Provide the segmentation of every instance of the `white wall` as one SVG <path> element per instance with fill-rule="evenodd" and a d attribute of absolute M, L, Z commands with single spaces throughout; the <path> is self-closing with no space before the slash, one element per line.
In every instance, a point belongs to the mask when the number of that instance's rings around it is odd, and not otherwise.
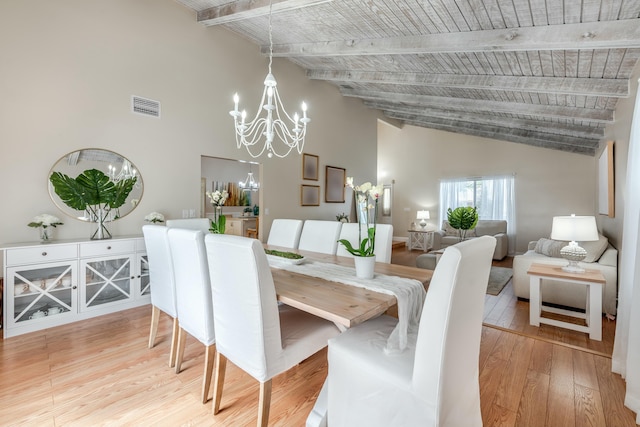
<path fill-rule="evenodd" d="M 515 174 L 516 196 L 516 252 L 525 252 L 529 241 L 550 236 L 552 216 L 571 214 L 594 215 L 596 203 L 596 161 L 594 157 L 529 146 L 525 145 L 410 126 L 400 129 L 380 121 L 378 127 L 379 136 L 378 155 L 378 173 L 386 181 L 394 180 L 393 223 L 395 236 L 406 236 L 409 225 L 416 217 L 417 210 L 426 209 L 430 211 L 431 218 L 429 222 L 440 227 L 442 218 L 438 218 L 439 202 L 439 180 L 445 178 L 470 177 L 493 175 Z"/>
<path fill-rule="evenodd" d="M 171 0 L 33 0 L 5 0 L 0 3 L 0 50 L 3 56 L 0 71 L 0 173 L 2 212 L 0 243 L 37 240 L 37 232 L 25 224 L 41 212 L 62 216 L 48 197 L 47 182 L 50 166 L 65 153 L 87 147 L 105 148 L 123 154 L 137 166 L 144 180 L 145 191 L 138 209 L 110 226 L 113 235 L 139 234 L 145 215 L 155 210 L 170 218 L 181 218 L 183 208 L 200 208 L 200 155 L 236 159 L 251 160 L 247 153 L 236 149 L 231 116 L 232 94 L 239 91 L 244 108 L 255 113 L 269 61 L 258 53 L 260 48 L 221 28 L 207 28 L 197 23 L 195 13 Z M 300 68 L 284 60 L 275 59 L 273 67 L 285 105 L 297 109 L 303 97 L 308 102 L 311 121 L 304 151 L 320 156 L 320 184 L 324 192 L 324 165 L 346 167 L 348 174 L 373 181 L 376 171 L 376 115 L 359 101 L 342 97 L 333 85 L 308 80 Z M 262 212 L 271 211 L 260 225 L 267 232 L 272 218 L 281 217 L 335 219 L 335 214 L 349 209 L 345 204 L 323 204 L 319 207 L 300 207 L 301 159 L 297 154 L 284 159 L 262 159 Z M 130 113 L 130 96 L 135 94 L 162 102 L 162 117 L 158 119 Z M 92 226 L 64 216 L 65 225 L 57 228 L 57 238 L 87 238 Z"/>
<path fill-rule="evenodd" d="M 613 219 L 601 214 L 598 217 L 599 222 L 606 234 L 610 239 L 614 246 L 620 249 L 622 245 L 624 204 L 625 200 L 624 194 L 627 186 L 626 180 L 629 144 L 633 112 L 638 90 L 638 79 L 640 79 L 640 63 L 637 64 L 630 80 L 630 97 L 619 99 L 616 110 L 614 114 L 615 120 L 614 124 L 606 127 L 604 141 L 614 141 L 614 190 L 615 214 Z M 604 147 L 598 152 L 599 156 Z"/>

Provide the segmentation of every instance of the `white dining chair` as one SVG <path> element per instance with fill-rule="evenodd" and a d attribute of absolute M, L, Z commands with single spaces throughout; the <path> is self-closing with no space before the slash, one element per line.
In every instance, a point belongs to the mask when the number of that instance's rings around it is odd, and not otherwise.
<path fill-rule="evenodd" d="M 375 250 L 376 262 L 391 263 L 393 230 L 393 226 L 390 224 L 376 224 Z M 341 228 L 339 239 L 347 239 L 355 248 L 358 244 L 358 223 L 344 223 Z M 343 244 L 338 244 L 336 254 L 337 256 L 354 257 L 345 248 Z M 367 238 L 367 228 L 362 226 L 361 229 L 361 239 Z"/>
<path fill-rule="evenodd" d="M 285 219 L 274 219 L 271 225 L 267 242 L 268 245 L 279 246 L 287 248 L 297 249 L 303 225 L 303 220 Z"/>
<path fill-rule="evenodd" d="M 336 254 L 342 223 L 338 221 L 306 220 L 303 226 L 298 249 L 333 255 Z"/>
<path fill-rule="evenodd" d="M 397 324 L 397 319 L 386 316 L 381 316 L 350 329 L 328 343 L 328 427 L 418 426 L 465 427 L 482 426 L 479 383 L 479 352 L 484 302 L 493 252 L 496 244 L 495 237 L 484 236 L 447 247 L 433 274 L 423 308 L 418 332 L 413 334 L 410 344 L 403 352 L 386 354 L 385 347 L 388 336 Z"/>
<path fill-rule="evenodd" d="M 213 399 L 213 413 L 218 414 L 220 408 L 227 359 L 260 382 L 260 391 L 257 426 L 268 425 L 272 378 L 301 362 L 326 346 L 328 339 L 339 334 L 339 330 L 333 323 L 297 309 L 277 303 L 275 287 L 268 262 L 261 243 L 257 240 L 230 235 L 209 234 L 205 239 L 211 281 L 217 349 Z"/>
<path fill-rule="evenodd" d="M 175 368 L 176 373 L 180 373 L 185 347 L 187 333 L 205 345 L 205 352 L 204 373 L 202 385 L 202 403 L 206 403 L 211 383 L 215 350 L 215 334 L 209 270 L 204 243 L 204 233 L 199 230 L 191 230 L 175 228 L 169 230 L 168 235 L 173 258 L 177 290 L 176 294 L 178 317 L 180 321 L 180 326 Z"/>
<path fill-rule="evenodd" d="M 178 228 L 194 230 L 200 230 L 204 232 L 204 233 L 208 233 L 210 228 L 210 220 L 207 218 L 190 218 L 186 219 L 174 219 L 165 221 L 168 228 Z"/>
<path fill-rule="evenodd" d="M 173 320 L 170 349 L 169 362 L 170 368 L 175 366 L 179 326 L 176 303 L 176 290 L 173 263 L 169 244 L 167 227 L 158 225 L 144 225 L 142 229 L 145 243 L 149 268 L 150 290 L 152 313 L 148 347 L 153 349 L 156 340 L 159 322 L 160 313 L 163 312 L 170 316 Z"/>

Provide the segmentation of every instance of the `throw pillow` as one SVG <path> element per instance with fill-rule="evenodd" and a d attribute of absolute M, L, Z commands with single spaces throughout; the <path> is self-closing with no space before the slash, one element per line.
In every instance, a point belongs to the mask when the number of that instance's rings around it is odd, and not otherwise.
<path fill-rule="evenodd" d="M 560 251 L 562 248 L 568 244 L 568 242 L 542 238 L 538 240 L 538 241 L 534 250 L 535 252 L 551 257 L 561 258 Z"/>
<path fill-rule="evenodd" d="M 584 248 L 587 252 L 586 258 L 582 261 L 586 263 L 597 262 L 607 248 L 608 246 L 608 239 L 600 234 L 599 236 L 599 240 L 597 241 L 579 242 L 579 245 Z"/>
<path fill-rule="evenodd" d="M 448 222 L 449 221 L 443 221 L 443 229 L 445 233 L 446 236 L 458 236 L 458 230 L 452 227 Z"/>
<path fill-rule="evenodd" d="M 451 226 L 448 222 L 449 221 L 443 221 L 443 229 L 445 233 L 446 236 L 454 236 L 458 237 L 459 235 L 459 231 Z M 467 231 L 466 236 L 466 238 L 477 237 L 475 228 Z"/>

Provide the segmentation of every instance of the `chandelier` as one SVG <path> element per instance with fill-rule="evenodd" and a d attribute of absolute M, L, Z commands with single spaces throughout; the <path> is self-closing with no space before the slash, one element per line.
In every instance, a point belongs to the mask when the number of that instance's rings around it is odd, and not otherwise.
<path fill-rule="evenodd" d="M 238 93 L 234 94 L 234 110 L 229 113 L 234 119 L 237 148 L 246 147 L 250 155 L 255 158 L 260 156 L 266 151 L 269 158 L 276 156 L 281 158 L 286 157 L 295 147 L 300 155 L 303 149 L 306 132 L 306 125 L 311 121 L 307 116 L 307 105 L 302 101 L 302 118 L 296 112 L 292 118 L 285 110 L 279 95 L 275 78 L 272 73 L 273 42 L 272 37 L 272 1 L 269 3 L 269 41 L 270 45 L 268 73 L 264 81 L 264 88 L 260 105 L 255 117 L 250 122 L 246 121 L 246 110 L 240 112 L 238 108 L 239 100 Z M 280 142 L 277 149 L 273 144 L 275 136 Z M 265 116 L 261 117 L 264 109 Z M 265 139 L 261 142 L 263 135 Z M 287 126 L 292 126 L 291 130 Z"/>
<path fill-rule="evenodd" d="M 134 178 L 138 175 L 136 169 L 132 167 L 131 163 L 125 158 L 119 172 L 117 169 L 118 168 L 109 163 L 107 175 L 111 180 L 117 183 L 118 182 L 125 179 Z"/>
<path fill-rule="evenodd" d="M 254 179 L 253 174 L 251 168 L 251 164 L 249 164 L 250 170 L 248 173 L 247 177 L 244 182 L 242 181 L 239 182 L 239 186 L 242 190 L 243 191 L 258 191 L 260 187 L 260 184 Z"/>

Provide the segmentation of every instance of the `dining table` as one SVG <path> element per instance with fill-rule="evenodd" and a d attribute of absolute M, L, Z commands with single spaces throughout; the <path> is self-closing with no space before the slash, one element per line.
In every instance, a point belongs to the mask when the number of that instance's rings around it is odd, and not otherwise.
<path fill-rule="evenodd" d="M 278 301 L 333 322 L 343 331 L 385 313 L 398 318 L 397 298 L 392 294 L 374 291 L 365 287 L 360 287 L 272 266 L 271 270 Z M 414 279 L 420 282 L 426 291 L 434 271 L 415 267 L 376 262 L 374 273 L 390 280 L 394 278 Z M 355 270 L 353 258 L 293 249 L 264 244 L 265 249 L 299 254 L 309 261 L 352 268 Z M 306 421 L 306 427 L 326 426 L 327 412 L 328 388 L 326 380 Z"/>
<path fill-rule="evenodd" d="M 396 297 L 392 295 L 346 284 L 307 275 L 278 268 L 271 268 L 278 301 L 304 311 L 333 322 L 343 330 L 385 313 L 397 316 Z M 415 267 L 377 262 L 375 266 L 374 273 L 417 280 L 422 283 L 426 290 L 434 271 Z M 264 244 L 264 249 L 296 253 L 309 260 L 354 268 L 354 258 L 299 250 Z"/>

